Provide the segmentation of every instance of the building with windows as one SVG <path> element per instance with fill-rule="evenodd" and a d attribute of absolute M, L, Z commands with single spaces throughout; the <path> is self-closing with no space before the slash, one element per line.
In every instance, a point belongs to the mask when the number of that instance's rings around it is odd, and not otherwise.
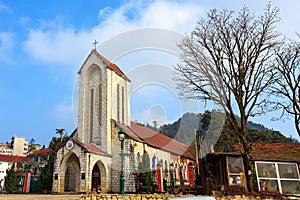
<path fill-rule="evenodd" d="M 9 166 L 9 162 L 8 164 L 7 160 L 0 160 L 0 180 L 2 180 L 2 185 L 3 183 L 2 188 L 3 188 L 5 176 L 6 176 L 6 170 L 7 170 Z"/>
<path fill-rule="evenodd" d="M 11 148 L 11 144 L 7 142 L 5 143 L 0 144 L 0 154 L 9 155 L 13 155 L 13 149 Z"/>
<path fill-rule="evenodd" d="M 191 177 L 188 173 L 190 157 L 184 155 L 188 147 L 184 144 L 151 130 L 140 124 L 130 121 L 130 79 L 121 71 L 119 67 L 112 63 L 93 49 L 83 63 L 78 72 L 79 76 L 78 128 L 72 134 L 69 141 L 61 148 L 57 152 L 54 164 L 53 187 L 53 192 L 89 192 L 99 186 L 103 192 L 131 192 L 136 192 L 138 184 L 137 179 L 137 175 L 139 172 L 139 166 L 146 154 L 151 161 L 149 164 L 149 169 L 156 172 L 152 178 L 158 185 L 157 191 L 165 191 L 163 184 L 170 177 L 167 172 L 172 168 L 172 176 L 175 184 L 176 181 L 178 185 L 181 180 L 188 184 Z M 125 180 L 123 187 L 120 181 L 122 175 Z"/>
<path fill-rule="evenodd" d="M 28 152 L 28 143 L 25 138 L 26 137 L 14 136 L 13 136 L 10 143 L 8 142 L 0 144 L 0 154 L 12 155 L 21 156 L 26 156 Z"/>
<path fill-rule="evenodd" d="M 258 187 L 260 191 L 269 191 L 273 192 L 277 191 L 283 194 L 296 194 L 300 196 L 300 175 L 299 171 L 300 163 L 300 144 L 255 144 L 253 147 L 252 155 L 255 165 Z"/>
<path fill-rule="evenodd" d="M 257 187 L 259 191 L 276 192 L 286 195 L 300 195 L 300 176 L 299 172 L 300 162 L 300 144 L 266 144 L 258 143 L 253 145 L 250 155 L 255 166 L 255 172 L 257 180 Z M 230 148 L 225 148 L 224 152 L 219 152 L 209 153 L 206 157 L 206 164 L 207 172 L 206 177 L 208 178 L 207 187 L 211 188 L 211 190 L 219 191 L 221 190 L 226 191 L 235 190 L 235 191 L 239 189 L 247 191 L 246 179 L 247 175 L 255 173 L 251 171 L 246 171 L 244 164 L 244 157 L 241 153 L 241 145 L 235 145 Z"/>
<path fill-rule="evenodd" d="M 2 183 L 4 186 L 4 182 L 6 174 L 6 170 L 12 168 L 12 166 L 16 167 L 14 168 L 17 173 L 20 172 L 25 169 L 26 165 L 26 164 L 30 164 L 30 161 L 31 159 L 24 156 L 20 156 L 8 155 L 0 154 L 0 180 L 3 180 Z"/>
<path fill-rule="evenodd" d="M 26 157 L 31 158 L 31 167 L 30 171 L 32 172 L 34 176 L 39 175 L 40 175 L 41 171 L 42 168 L 46 166 L 46 164 L 48 164 L 50 158 L 50 154 L 52 151 L 52 149 L 50 148 L 42 148 L 44 149 L 39 149 L 31 153 Z"/>
<path fill-rule="evenodd" d="M 11 143 L 11 147 L 13 150 L 13 155 L 20 156 L 26 156 L 28 151 L 28 143 L 25 139 L 25 137 L 15 136 L 13 136 L 12 139 Z"/>

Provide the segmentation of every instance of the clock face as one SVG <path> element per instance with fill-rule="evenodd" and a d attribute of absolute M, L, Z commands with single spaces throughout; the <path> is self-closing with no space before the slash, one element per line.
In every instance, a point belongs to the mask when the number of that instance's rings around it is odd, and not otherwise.
<path fill-rule="evenodd" d="M 73 141 L 69 140 L 66 144 L 66 148 L 69 150 L 71 150 L 74 146 Z"/>

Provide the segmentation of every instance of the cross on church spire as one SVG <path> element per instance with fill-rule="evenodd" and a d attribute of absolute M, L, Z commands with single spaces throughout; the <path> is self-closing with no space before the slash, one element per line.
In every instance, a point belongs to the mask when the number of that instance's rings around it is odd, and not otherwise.
<path fill-rule="evenodd" d="M 93 43 L 94 47 L 94 50 L 96 50 L 96 45 L 99 43 L 95 40 Z"/>

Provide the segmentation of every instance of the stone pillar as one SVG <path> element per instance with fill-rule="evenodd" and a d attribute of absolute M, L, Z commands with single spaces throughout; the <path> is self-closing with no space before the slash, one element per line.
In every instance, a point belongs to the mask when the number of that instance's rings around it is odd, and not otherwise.
<path fill-rule="evenodd" d="M 65 166 L 61 166 L 61 162 L 63 158 L 64 154 L 64 147 L 57 152 L 57 153 L 54 159 L 54 166 L 53 177 L 53 181 L 52 192 L 56 193 L 63 192 L 64 185 L 61 184 L 64 184 L 64 174 L 62 173 L 64 170 Z"/>
<path fill-rule="evenodd" d="M 125 181 L 126 179 L 125 186 L 125 192 L 130 193 L 136 192 L 135 191 L 135 175 L 134 173 L 135 171 L 133 166 L 135 162 L 133 156 L 132 151 L 131 153 L 132 148 L 130 144 L 130 140 L 132 139 L 127 139 L 125 140 L 124 151 L 124 160 Z"/>
<path fill-rule="evenodd" d="M 121 144 L 121 143 L 118 138 L 118 134 L 119 130 L 117 126 L 114 121 L 112 121 L 111 126 L 111 131 L 112 129 L 111 136 L 111 149 L 113 150 L 111 155 L 112 155 L 111 175 L 111 188 L 112 192 L 116 192 L 118 193 L 120 189 L 120 174 L 121 162 L 120 164 L 121 159 L 120 155 L 121 151 L 120 152 Z"/>
<path fill-rule="evenodd" d="M 80 159 L 79 157 L 80 163 L 80 177 L 79 175 L 80 179 L 79 184 L 80 184 L 79 189 L 79 191 L 85 193 L 85 192 L 89 192 L 87 185 L 88 186 L 86 179 L 87 181 L 88 173 L 87 175 L 88 169 L 88 155 L 84 150 L 83 148 L 81 151 Z"/>
<path fill-rule="evenodd" d="M 58 179 L 58 168 L 59 170 L 58 164 L 58 162 L 59 164 L 58 159 L 56 155 L 54 159 L 54 163 L 53 178 L 52 191 L 53 193 L 57 193 L 58 191 L 58 184 L 59 186 L 58 182 L 59 184 Z"/>
<path fill-rule="evenodd" d="M 85 184 L 86 182 L 85 186 L 86 192 L 91 192 L 92 187 L 91 183 L 92 185 L 91 181 L 92 183 L 92 167 L 94 166 L 91 166 L 91 162 L 92 156 L 90 153 L 87 153 L 87 159 L 85 171 L 86 171 Z"/>

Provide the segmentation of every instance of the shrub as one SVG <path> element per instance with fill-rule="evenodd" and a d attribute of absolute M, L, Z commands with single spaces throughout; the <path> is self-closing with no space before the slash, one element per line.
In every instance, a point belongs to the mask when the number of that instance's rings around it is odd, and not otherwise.
<path fill-rule="evenodd" d="M 6 174 L 7 174 L 5 178 L 5 186 L 6 190 L 8 193 L 12 193 L 16 192 L 17 178 L 16 173 L 14 167 L 16 165 L 13 164 L 11 168 L 6 170 Z"/>

